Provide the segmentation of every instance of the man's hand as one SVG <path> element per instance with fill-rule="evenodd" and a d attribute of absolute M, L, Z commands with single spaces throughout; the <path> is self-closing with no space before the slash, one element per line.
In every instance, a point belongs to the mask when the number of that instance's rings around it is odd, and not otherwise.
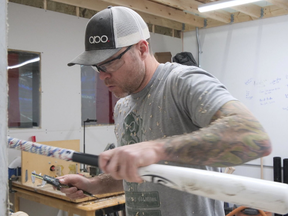
<path fill-rule="evenodd" d="M 123 191 L 123 185 L 122 181 L 117 180 L 113 179 L 110 175 L 104 174 L 100 176 L 101 175 L 91 178 L 87 178 L 82 176 L 78 174 L 70 174 L 59 177 L 58 178 L 61 184 L 65 184 L 73 187 L 68 188 L 61 188 L 61 192 L 65 193 L 70 199 L 78 199 L 86 197 L 86 196 L 83 192 L 83 190 L 92 194 L 100 194 L 118 192 Z"/>
<path fill-rule="evenodd" d="M 61 192 L 65 193 L 70 199 L 78 199 L 86 197 L 87 196 L 83 193 L 83 189 L 84 190 L 90 193 L 91 187 L 89 187 L 91 184 L 90 180 L 80 175 L 76 174 L 68 174 L 70 175 L 66 175 L 59 177 L 58 178 L 61 184 L 65 184 L 71 186 L 70 188 L 61 188 Z"/>
<path fill-rule="evenodd" d="M 140 183 L 142 180 L 138 173 L 138 168 L 141 167 L 156 163 L 163 159 L 163 152 L 164 152 L 163 148 L 164 142 L 150 141 L 146 142 L 142 142 L 137 144 L 119 147 L 112 150 L 106 151 L 100 154 L 99 163 L 100 167 L 105 173 L 109 173 L 113 178 L 119 180 L 124 179 L 130 182 L 136 182 Z"/>

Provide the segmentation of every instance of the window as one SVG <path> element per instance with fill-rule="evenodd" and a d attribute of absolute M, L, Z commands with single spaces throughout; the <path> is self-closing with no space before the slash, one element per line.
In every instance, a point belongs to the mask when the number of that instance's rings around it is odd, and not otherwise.
<path fill-rule="evenodd" d="M 8 84 L 9 88 L 8 95 L 8 128 L 31 128 L 40 126 L 40 59 L 40 53 L 36 53 L 23 51 L 9 50 L 8 53 Z"/>
<path fill-rule="evenodd" d="M 111 93 L 105 85 L 103 81 L 99 79 L 99 76 L 96 71 L 89 66 L 81 66 L 81 92 L 82 114 L 82 125 L 88 119 L 93 120 L 97 119 L 97 124 L 114 124 L 113 114 L 113 110 L 116 103 L 118 99 Z M 96 125 L 96 122 L 91 122 L 90 125 Z"/>

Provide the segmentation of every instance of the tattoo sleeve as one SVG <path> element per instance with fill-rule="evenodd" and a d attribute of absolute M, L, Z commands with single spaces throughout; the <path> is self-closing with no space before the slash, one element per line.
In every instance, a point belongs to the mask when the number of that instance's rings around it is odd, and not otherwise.
<path fill-rule="evenodd" d="M 271 151 L 271 144 L 268 136 L 259 122 L 243 104 L 237 101 L 230 101 L 221 107 L 212 118 L 210 125 L 195 132 L 188 134 L 175 136 L 169 139 L 165 140 L 164 148 L 168 159 L 169 160 L 187 164 L 198 165 L 216 166 L 218 167 L 239 165 L 251 160 L 268 155 Z"/>

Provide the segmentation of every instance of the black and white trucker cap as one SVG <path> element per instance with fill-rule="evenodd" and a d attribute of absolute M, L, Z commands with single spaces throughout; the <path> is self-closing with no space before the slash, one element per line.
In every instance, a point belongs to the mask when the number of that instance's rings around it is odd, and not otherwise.
<path fill-rule="evenodd" d="M 86 27 L 85 40 L 85 51 L 78 56 L 67 65 L 72 66 L 76 64 L 89 66 L 97 64 L 109 58 L 116 53 L 123 47 L 126 47 L 137 43 L 141 40 L 145 40 L 150 38 L 149 30 L 147 25 L 139 14 L 132 10 L 126 7 L 118 6 L 109 6 L 108 8 L 101 11 L 94 15 L 89 21 Z"/>

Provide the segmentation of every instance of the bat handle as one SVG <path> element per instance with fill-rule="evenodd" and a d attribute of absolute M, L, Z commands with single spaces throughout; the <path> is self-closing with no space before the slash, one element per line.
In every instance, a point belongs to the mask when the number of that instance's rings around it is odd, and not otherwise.
<path fill-rule="evenodd" d="M 83 163 L 84 164 L 93 166 L 98 167 L 99 167 L 98 158 L 100 158 L 96 155 L 89 154 L 85 153 L 74 152 L 72 156 L 72 161 L 75 162 Z"/>

